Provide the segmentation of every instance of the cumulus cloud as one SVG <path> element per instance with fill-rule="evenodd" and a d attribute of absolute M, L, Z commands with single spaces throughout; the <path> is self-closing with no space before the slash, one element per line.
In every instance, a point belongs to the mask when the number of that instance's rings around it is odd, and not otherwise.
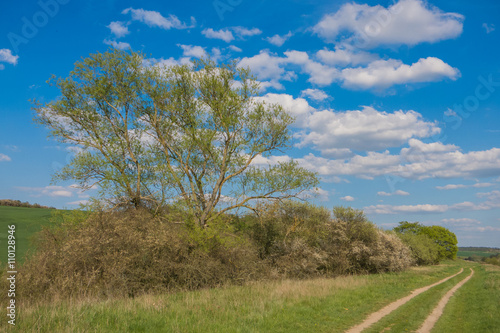
<path fill-rule="evenodd" d="M 328 156 L 329 150 L 338 148 L 363 151 L 372 151 L 401 146 L 413 137 L 424 138 L 440 133 L 437 124 L 423 120 L 421 114 L 412 110 L 406 111 L 401 110 L 391 113 L 383 111 L 378 111 L 371 107 L 365 107 L 361 110 L 338 112 L 327 110 L 315 112 L 308 118 L 308 131 L 301 134 L 302 141 L 299 146 L 311 145 L 321 151 L 323 155 Z"/>
<path fill-rule="evenodd" d="M 295 98 L 288 94 L 279 94 L 269 93 L 260 97 L 255 97 L 255 101 L 263 101 L 269 104 L 279 104 L 291 115 L 296 118 L 295 125 L 300 127 L 306 125 L 307 120 L 310 115 L 314 110 L 308 103 L 305 99 L 301 98 Z"/>
<path fill-rule="evenodd" d="M 207 28 L 202 31 L 202 34 L 206 37 L 210 39 L 220 39 L 228 43 L 235 39 L 231 31 L 226 29 L 222 29 L 217 31 L 211 28 Z"/>
<path fill-rule="evenodd" d="M 482 151 L 461 152 L 459 148 L 453 145 L 445 145 L 439 142 L 426 144 L 416 139 L 410 139 L 407 148 L 402 148 L 398 155 L 390 154 L 387 150 L 383 152 L 368 152 L 365 156 L 357 155 L 340 159 L 330 159 L 316 156 L 311 153 L 298 160 L 303 166 L 324 176 L 335 176 L 350 175 L 362 178 L 369 179 L 384 175 L 392 175 L 407 179 L 416 179 L 420 180 L 428 178 L 482 178 L 500 175 L 500 166 L 498 162 L 500 158 L 500 149 L 498 148 Z M 324 154 L 328 155 L 329 151 L 325 149 Z"/>
<path fill-rule="evenodd" d="M 361 5 L 356 3 L 346 3 L 336 12 L 325 15 L 313 28 L 314 32 L 327 41 L 332 42 L 342 42 L 356 45 L 358 47 L 373 48 L 378 46 L 407 45 L 411 46 L 426 42 L 432 43 L 457 37 L 462 33 L 464 16 L 457 13 L 446 13 L 422 0 L 401 0 L 386 8 L 380 5 L 370 6 L 365 4 Z"/>
<path fill-rule="evenodd" d="M 260 166 L 270 166 L 275 165 L 279 163 L 285 162 L 289 162 L 291 159 L 290 157 L 286 155 L 276 156 L 265 157 L 261 155 L 257 155 L 253 160 L 251 164 L 251 165 Z"/>
<path fill-rule="evenodd" d="M 18 61 L 19 56 L 16 56 L 12 55 L 12 51 L 9 49 L 0 49 L 0 62 L 4 62 L 9 64 L 16 65 Z M 4 65 L 0 64 L 0 70 L 4 69 L 5 67 Z"/>
<path fill-rule="evenodd" d="M 356 65 L 367 64 L 378 59 L 378 55 L 362 51 L 353 52 L 348 49 L 344 48 L 336 47 L 335 50 L 330 50 L 326 49 L 320 50 L 316 53 L 317 58 L 324 63 L 329 65 L 336 66 L 345 67 L 349 65 Z"/>
<path fill-rule="evenodd" d="M 410 65 L 404 64 L 399 60 L 392 59 L 388 60 L 377 60 L 371 63 L 367 67 L 347 68 L 342 70 L 342 85 L 347 88 L 360 89 L 364 90 L 369 89 L 382 90 L 394 85 L 410 83 L 419 83 L 440 81 L 447 78 L 453 80 L 455 80 L 460 77 L 460 71 L 456 68 L 451 67 L 440 59 L 434 57 L 420 58 L 417 62 Z"/>
<path fill-rule="evenodd" d="M 355 200 L 355 198 L 351 196 L 346 196 L 339 198 L 344 201 L 351 202 Z"/>
<path fill-rule="evenodd" d="M 70 202 L 66 203 L 69 205 L 84 205 L 88 203 L 90 201 L 86 200 L 79 200 Z"/>
<path fill-rule="evenodd" d="M 317 101 L 322 101 L 328 98 L 329 97 L 324 91 L 317 89 L 312 89 L 308 88 L 310 89 L 306 89 L 301 92 L 301 96 L 305 96 Z"/>
<path fill-rule="evenodd" d="M 230 28 L 235 32 L 235 34 L 241 38 L 246 37 L 248 37 L 261 34 L 262 32 L 261 30 L 257 28 L 253 28 L 249 29 L 244 27 L 238 26 Z"/>
<path fill-rule="evenodd" d="M 293 64 L 301 66 L 302 71 L 306 73 L 310 76 L 308 80 L 309 82 L 320 85 L 330 85 L 333 81 L 337 79 L 339 75 L 338 69 L 324 65 L 309 58 L 308 54 L 306 52 L 298 51 L 288 51 L 283 53 L 286 55 L 285 63 Z"/>
<path fill-rule="evenodd" d="M 442 224 L 451 226 L 456 227 L 460 226 L 461 227 L 465 227 L 474 226 L 480 224 L 481 224 L 481 222 L 475 219 L 467 218 L 445 218 L 447 219 L 442 219 L 441 222 Z"/>
<path fill-rule="evenodd" d="M 181 47 L 183 51 L 183 56 L 186 57 L 191 57 L 200 58 L 208 56 L 204 48 L 200 46 L 185 45 L 181 44 L 177 44 L 177 46 Z"/>
<path fill-rule="evenodd" d="M 382 196 L 391 196 L 395 195 L 402 196 L 407 196 L 411 194 L 405 191 L 399 190 L 394 191 L 396 192 L 389 193 L 382 191 L 377 192 L 377 195 Z"/>
<path fill-rule="evenodd" d="M 267 37 L 266 40 L 270 43 L 274 45 L 279 47 L 283 45 L 286 41 L 287 40 L 292 36 L 292 32 L 290 31 L 286 34 L 281 36 L 277 34 L 271 37 Z"/>
<path fill-rule="evenodd" d="M 113 21 L 115 22 L 111 22 L 107 27 L 112 31 L 110 32 L 116 36 L 114 37 L 120 38 L 130 33 L 129 32 L 127 25 L 123 22 L 117 21 Z"/>
<path fill-rule="evenodd" d="M 269 51 L 263 50 L 259 54 L 252 57 L 246 57 L 242 58 L 238 64 L 239 67 L 249 67 L 252 71 L 259 79 L 264 80 L 270 79 L 275 80 L 279 80 L 283 79 L 286 75 L 285 69 L 280 66 L 284 63 L 284 59 L 273 55 L 268 52 Z"/>
<path fill-rule="evenodd" d="M 230 45 L 229 48 L 230 49 L 236 52 L 242 52 L 242 49 L 236 46 L 232 45 Z"/>
<path fill-rule="evenodd" d="M 330 85 L 335 82 L 339 83 L 345 88 L 357 90 L 374 90 L 381 91 L 395 85 L 432 82 L 448 79 L 455 80 L 460 77 L 460 71 L 447 64 L 440 59 L 434 57 L 422 58 L 415 63 L 408 65 L 399 60 L 392 59 L 384 60 L 372 60 L 377 58 L 367 53 L 352 53 L 341 49 L 335 51 L 319 50 L 316 56 L 321 62 L 310 57 L 306 52 L 293 50 L 284 52 L 284 58 L 273 54 L 266 50 L 262 50 L 258 55 L 243 58 L 240 62 L 239 66 L 250 67 L 258 77 L 262 79 L 271 78 L 275 80 L 289 80 L 295 77 L 295 73 L 284 70 L 288 66 L 299 66 L 301 71 L 309 76 L 308 82 L 322 86 Z M 347 65 L 352 65 L 366 63 L 366 66 L 342 68 Z"/>
<path fill-rule="evenodd" d="M 127 50 L 131 48 L 131 46 L 129 43 L 123 42 L 118 42 L 113 40 L 109 40 L 105 39 L 103 42 L 104 44 L 112 46 L 117 49 L 123 50 Z"/>
<path fill-rule="evenodd" d="M 482 26 L 485 30 L 487 34 L 488 34 L 494 31 L 495 29 L 495 28 L 494 24 L 483 23 Z"/>
<path fill-rule="evenodd" d="M 408 214 L 437 213 L 441 213 L 445 212 L 450 208 L 446 205 L 420 204 L 416 205 L 375 205 L 364 207 L 363 210 L 366 214 L 396 214 L 401 213 Z"/>
<path fill-rule="evenodd" d="M 320 188 L 315 188 L 311 190 L 307 190 L 301 193 L 298 197 L 302 199 L 312 199 L 314 198 L 319 200 L 320 201 L 325 202 L 329 200 L 329 192 Z"/>
<path fill-rule="evenodd" d="M 471 187 L 476 188 L 481 188 L 493 186 L 495 184 L 489 183 L 477 183 L 475 184 L 470 185 L 460 184 L 450 184 L 443 186 L 437 186 L 434 188 L 441 190 L 450 190 L 454 189 L 471 188 Z"/>
<path fill-rule="evenodd" d="M 126 8 L 128 9 L 123 10 L 121 14 L 126 14 L 130 13 L 133 20 L 139 21 L 144 23 L 151 27 L 158 27 L 166 30 L 173 29 L 185 29 L 194 27 L 196 23 L 195 17 L 191 17 L 191 25 L 188 26 L 186 23 L 182 22 L 174 15 L 170 15 L 167 17 L 165 17 L 160 13 L 156 11 L 152 11 L 141 9 Z"/>
<path fill-rule="evenodd" d="M 4 161 L 6 162 L 11 161 L 11 158 L 7 155 L 0 153 L 0 162 Z"/>
<path fill-rule="evenodd" d="M 50 196 L 51 197 L 72 197 L 73 193 L 72 188 L 68 187 L 58 186 L 47 186 L 45 187 L 15 187 L 18 189 L 23 191 L 30 192 L 32 197 Z"/>

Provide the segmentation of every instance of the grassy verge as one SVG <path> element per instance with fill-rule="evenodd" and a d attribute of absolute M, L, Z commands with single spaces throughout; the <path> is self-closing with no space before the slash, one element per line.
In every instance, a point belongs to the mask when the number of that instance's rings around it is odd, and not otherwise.
<path fill-rule="evenodd" d="M 468 267 L 477 267 L 477 264 L 462 262 L 463 272 L 457 276 L 417 296 L 372 326 L 364 332 L 383 332 L 387 331 L 398 332 L 411 332 L 417 330 L 437 305 L 441 298 L 454 286 L 470 274 Z M 444 331 L 436 331 L 439 332 L 446 332 Z"/>
<path fill-rule="evenodd" d="M 474 265 L 475 274 L 472 279 L 459 289 L 450 300 L 441 319 L 437 323 L 434 330 L 436 332 L 452 332 L 456 333 L 465 332 L 499 332 L 500 326 L 500 314 L 499 310 L 500 290 L 500 267 L 491 265 Z"/>
<path fill-rule="evenodd" d="M 10 327 L 13 332 L 215 332 L 341 332 L 359 322 L 370 313 L 397 299 L 407 295 L 412 290 L 435 282 L 458 271 L 464 265 L 460 260 L 437 266 L 416 268 L 400 273 L 363 276 L 351 276 L 332 279 L 320 279 L 300 281 L 290 281 L 258 282 L 241 287 L 230 287 L 172 294 L 154 295 L 147 295 L 133 299 L 122 299 L 94 302 L 90 301 L 67 302 L 56 305 L 43 305 L 26 309 L 19 309 L 16 327 Z M 7 326 L 5 316 L 1 316 L 0 330 Z"/>
<path fill-rule="evenodd" d="M 51 209 L 30 208 L 20 207 L 0 206 L 0 263 L 7 263 L 7 247 L 8 225 L 12 224 L 16 225 L 16 230 L 15 234 L 16 238 L 16 260 L 21 263 L 31 246 L 30 239 L 32 235 L 41 230 L 42 226 L 48 225 L 53 210 Z"/>

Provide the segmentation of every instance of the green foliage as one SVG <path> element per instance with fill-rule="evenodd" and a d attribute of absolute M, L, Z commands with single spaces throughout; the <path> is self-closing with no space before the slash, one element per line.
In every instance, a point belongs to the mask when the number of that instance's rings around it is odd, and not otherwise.
<path fill-rule="evenodd" d="M 438 261 L 445 259 L 455 259 L 458 250 L 456 234 L 441 226 L 425 226 L 417 222 L 412 223 L 405 221 L 401 221 L 398 227 L 394 227 L 394 231 L 401 234 L 425 235 L 436 243 L 438 247 Z M 419 257 L 422 253 L 414 255 Z"/>
<path fill-rule="evenodd" d="M 428 265 L 437 264 L 439 261 L 439 248 L 435 241 L 428 236 L 424 234 L 416 234 L 410 232 L 406 233 L 396 233 L 401 240 L 406 244 L 411 251 L 416 264 L 420 266 L 421 265 Z"/>
<path fill-rule="evenodd" d="M 255 101 L 254 97 L 260 94 L 258 83 L 247 69 L 237 67 L 236 63 L 218 64 L 208 58 L 196 61 L 191 65 L 164 67 L 152 64 L 139 53 L 115 50 L 104 53 L 93 54 L 76 64 L 69 77 L 50 80 L 61 91 L 61 97 L 45 105 L 35 102 L 36 121 L 49 129 L 51 136 L 64 143 L 77 146 L 82 149 L 65 168 L 55 176 L 55 181 L 75 179 L 84 190 L 98 183 L 102 198 L 108 199 L 111 207 L 145 207 L 156 211 L 173 198 L 180 201 L 200 226 L 204 226 L 230 210 L 243 207 L 250 208 L 255 200 L 291 198 L 318 184 L 316 174 L 300 167 L 292 159 L 263 169 L 251 163 L 258 157 L 267 157 L 289 146 L 291 137 L 288 127 L 294 120 L 280 105 Z"/>
<path fill-rule="evenodd" d="M 494 265 L 500 266 L 500 254 L 495 254 L 497 255 L 492 255 L 489 257 L 484 257 L 482 258 L 482 262 L 489 264 Z"/>
<path fill-rule="evenodd" d="M 20 263 L 25 261 L 25 257 L 35 250 L 35 248 L 31 241 L 32 237 L 44 227 L 50 225 L 51 214 L 55 211 L 50 209 L 36 209 L 24 207 L 0 206 L 0 244 L 4 250 L 0 252 L 0 263 L 6 263 L 8 254 L 7 249 L 7 237 L 8 225 L 15 225 L 16 249 L 16 261 Z"/>
<path fill-rule="evenodd" d="M 398 238 L 377 229 L 372 223 L 367 220 L 362 211 L 341 207 L 336 207 L 333 212 L 338 219 L 333 219 L 330 213 L 325 209 L 308 204 L 289 201 L 282 204 L 272 204 L 262 207 L 258 220 L 253 227 L 253 237 L 259 246 L 262 257 L 268 258 L 274 262 L 279 271 L 293 277 L 303 277 L 313 275 L 327 275 L 365 273 L 373 273 L 387 271 L 399 271 L 409 266 L 412 262 L 409 251 Z"/>

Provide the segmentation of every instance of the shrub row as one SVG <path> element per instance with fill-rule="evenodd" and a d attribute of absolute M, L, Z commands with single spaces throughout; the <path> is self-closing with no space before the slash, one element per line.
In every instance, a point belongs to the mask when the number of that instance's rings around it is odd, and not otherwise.
<path fill-rule="evenodd" d="M 280 204 L 260 205 L 258 214 L 250 214 L 242 217 L 228 216 L 212 224 L 209 228 L 201 229 L 191 224 L 172 223 L 141 211 L 131 211 L 110 213 L 76 214 L 58 226 L 44 229 L 38 235 L 37 250 L 18 271 L 18 296 L 24 300 L 43 301 L 83 297 L 100 297 L 135 296 L 143 293 L 212 287 L 229 283 L 238 284 L 246 281 L 279 278 L 305 278 L 319 276 L 334 276 L 342 274 L 361 274 L 403 270 L 415 262 L 411 251 L 394 233 L 382 231 L 366 219 L 362 211 L 339 207 L 334 210 L 334 218 L 328 210 L 304 203 L 287 202 Z"/>
<path fill-rule="evenodd" d="M 43 206 L 37 203 L 33 204 L 28 203 L 30 202 L 21 202 L 20 200 L 2 199 L 0 201 L 0 206 L 7 206 L 20 207 L 35 208 L 54 209 L 56 208 L 54 207 Z"/>

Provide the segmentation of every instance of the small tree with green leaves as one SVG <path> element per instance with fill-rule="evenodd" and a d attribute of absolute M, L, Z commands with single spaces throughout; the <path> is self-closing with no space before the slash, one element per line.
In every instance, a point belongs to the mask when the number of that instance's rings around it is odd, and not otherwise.
<path fill-rule="evenodd" d="M 437 246 L 438 254 L 438 260 L 445 259 L 455 259 L 458 251 L 457 240 L 456 235 L 448 229 L 441 226 L 425 226 L 417 222 L 410 223 L 406 221 L 401 221 L 398 227 L 394 227 L 394 231 L 401 234 L 424 235 L 431 239 Z"/>
<path fill-rule="evenodd" d="M 181 202 L 202 227 L 225 212 L 240 208 L 254 209 L 254 202 L 260 200 L 280 200 L 295 197 L 302 192 L 317 185 L 318 181 L 314 173 L 298 166 L 297 162 L 289 160 L 265 167 L 260 167 L 254 163 L 258 157 L 267 157 L 288 147 L 291 137 L 288 129 L 294 120 L 279 104 L 266 104 L 255 99 L 259 94 L 259 86 L 248 69 L 238 68 L 234 62 L 220 65 L 209 59 L 202 59 L 189 66 L 150 66 L 141 54 L 116 50 L 94 54 L 78 63 L 68 78 L 51 80 L 61 92 L 61 98 L 44 105 L 35 102 L 36 121 L 50 129 L 51 135 L 62 142 L 77 146 L 81 149 L 71 162 L 55 176 L 56 180 L 75 179 L 85 190 L 98 183 L 102 195 L 113 199 L 117 206 L 127 204 L 136 207 L 147 205 L 159 206 L 170 200 Z"/>

